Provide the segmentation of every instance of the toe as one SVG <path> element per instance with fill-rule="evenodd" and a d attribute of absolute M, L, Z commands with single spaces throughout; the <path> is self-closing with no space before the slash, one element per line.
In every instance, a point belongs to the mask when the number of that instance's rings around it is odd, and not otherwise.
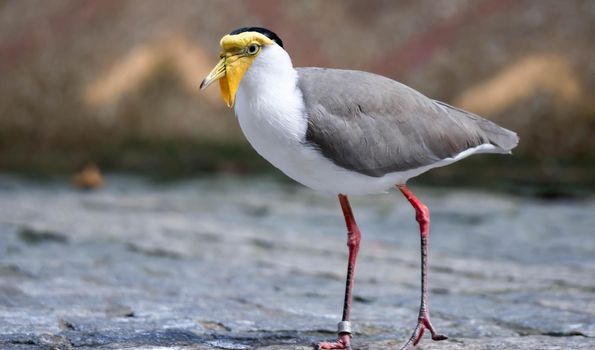
<path fill-rule="evenodd" d="M 432 336 L 432 340 L 437 341 L 445 340 L 449 338 L 445 335 L 441 334 L 437 334 Z"/>

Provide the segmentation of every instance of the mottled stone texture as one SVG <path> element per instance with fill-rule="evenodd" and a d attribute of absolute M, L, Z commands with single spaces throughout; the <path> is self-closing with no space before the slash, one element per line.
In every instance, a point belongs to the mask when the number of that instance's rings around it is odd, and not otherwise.
<path fill-rule="evenodd" d="M 313 342 L 331 339 L 341 312 L 346 256 L 344 221 L 335 198 L 323 198 L 306 189 L 276 183 L 264 178 L 220 178 L 159 185 L 138 179 L 108 176 L 105 188 L 98 192 L 78 192 L 59 180 L 39 184 L 0 175 L 0 349 L 310 349 Z M 412 188 L 432 211 L 430 254 L 430 284 L 433 322 L 440 331 L 450 336 L 450 340 L 434 344 L 426 337 L 419 349 L 595 349 L 595 200 L 546 202 L 490 193 Z M 363 234 L 352 315 L 356 332 L 355 349 L 398 349 L 414 327 L 419 297 L 418 233 L 413 211 L 401 194 L 394 193 L 351 200 Z"/>

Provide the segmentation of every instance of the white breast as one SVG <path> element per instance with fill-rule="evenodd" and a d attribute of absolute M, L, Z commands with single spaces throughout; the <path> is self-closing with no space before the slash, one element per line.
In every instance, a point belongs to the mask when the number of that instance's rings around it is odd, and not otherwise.
<path fill-rule="evenodd" d="M 397 184 L 404 184 L 408 179 L 437 166 L 446 165 L 473 153 L 481 149 L 470 149 L 456 156 L 422 168 L 388 174 L 382 177 L 372 177 L 341 168 L 323 156 L 305 141 L 308 120 L 302 95 L 297 85 L 297 74 L 287 53 L 276 44 L 264 47 L 244 76 L 236 93 L 235 111 L 241 128 L 249 142 L 258 153 L 276 167 L 295 180 L 315 190 L 329 194 L 357 195 L 383 192 Z"/>
<path fill-rule="evenodd" d="M 307 128 L 307 119 L 304 112 L 305 108 L 301 94 L 296 84 L 297 80 L 297 75 L 286 52 L 275 44 L 264 48 L 244 76 L 237 91 L 235 109 L 242 130 L 250 143 L 258 153 L 278 168 L 290 176 L 304 166 L 303 161 L 299 156 L 304 145 L 302 144 Z"/>

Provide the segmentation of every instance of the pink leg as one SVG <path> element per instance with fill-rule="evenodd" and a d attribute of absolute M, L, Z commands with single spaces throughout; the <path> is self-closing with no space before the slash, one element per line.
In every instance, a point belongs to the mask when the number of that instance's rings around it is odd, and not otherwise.
<path fill-rule="evenodd" d="M 430 320 L 428 301 L 428 292 L 427 271 L 429 228 L 430 221 L 429 214 L 429 209 L 418 199 L 414 195 L 405 185 L 398 186 L 398 188 L 412 205 L 416 212 L 416 219 L 420 225 L 421 247 L 421 302 L 417 324 L 409 341 L 403 346 L 401 350 L 409 350 L 414 348 L 420 341 L 424 333 L 425 329 L 429 330 L 434 341 L 448 339 L 445 335 L 439 334 L 436 332 Z"/>
<path fill-rule="evenodd" d="M 325 342 L 318 344 L 318 349 L 351 349 L 351 326 L 349 320 L 352 301 L 352 293 L 357 256 L 361 239 L 361 234 L 354 217 L 347 196 L 340 194 L 339 199 L 344 216 L 348 232 L 348 238 L 347 243 L 349 250 L 348 266 L 347 271 L 346 286 L 343 313 L 342 320 L 339 324 L 339 339 L 335 342 Z"/>

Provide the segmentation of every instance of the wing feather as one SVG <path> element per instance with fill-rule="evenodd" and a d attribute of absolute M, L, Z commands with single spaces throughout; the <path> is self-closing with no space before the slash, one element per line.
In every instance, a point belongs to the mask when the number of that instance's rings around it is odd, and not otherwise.
<path fill-rule="evenodd" d="M 298 86 L 304 97 L 308 119 L 306 142 L 321 151 L 323 155 L 339 166 L 371 176 L 379 177 L 388 173 L 413 169 L 432 164 L 444 159 L 453 157 L 465 150 L 485 144 L 493 144 L 498 152 L 507 153 L 519 143 L 516 134 L 478 116 L 428 98 L 407 86 L 382 76 L 359 71 L 317 68 L 298 68 Z"/>

